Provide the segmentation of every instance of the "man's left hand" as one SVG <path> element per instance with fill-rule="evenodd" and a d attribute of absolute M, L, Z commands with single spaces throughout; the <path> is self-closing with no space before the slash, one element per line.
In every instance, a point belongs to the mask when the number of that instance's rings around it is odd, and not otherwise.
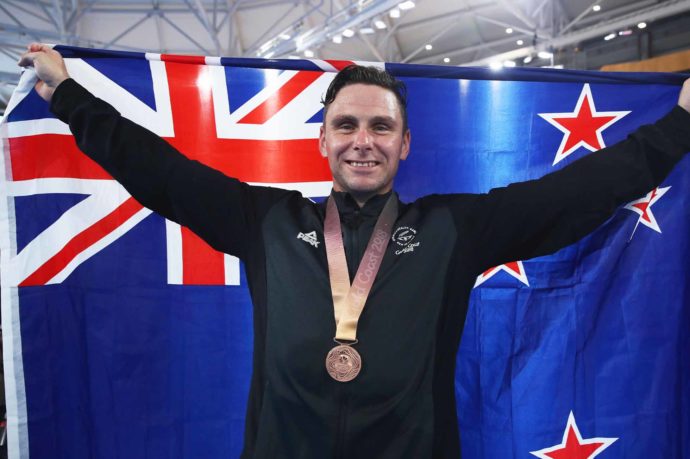
<path fill-rule="evenodd" d="M 678 105 L 690 113 L 690 78 L 685 81 L 683 85 L 679 96 Z"/>

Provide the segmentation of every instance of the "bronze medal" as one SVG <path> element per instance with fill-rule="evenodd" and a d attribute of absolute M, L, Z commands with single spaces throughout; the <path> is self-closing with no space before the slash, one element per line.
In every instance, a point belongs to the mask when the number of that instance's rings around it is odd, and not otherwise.
<path fill-rule="evenodd" d="M 333 348 L 328 354 L 326 358 L 326 368 L 329 375 L 335 380 L 341 382 L 347 382 L 352 380 L 357 377 L 361 369 L 361 358 L 358 352 L 350 346 L 341 344 Z"/>
<path fill-rule="evenodd" d="M 334 339 L 339 344 L 329 352 L 326 358 L 326 368 L 329 375 L 335 380 L 341 382 L 348 382 L 356 378 L 361 369 L 362 360 L 358 352 L 349 345 L 340 343 L 344 341 L 353 344 L 357 342 L 356 334 L 358 321 L 379 269 L 391 236 L 391 229 L 397 216 L 397 197 L 391 194 L 377 221 L 359 266 L 354 281 L 350 283 L 342 236 L 340 219 L 335 201 L 332 195 L 328 200 L 324 225 L 324 235 L 336 326 L 336 335 Z"/>

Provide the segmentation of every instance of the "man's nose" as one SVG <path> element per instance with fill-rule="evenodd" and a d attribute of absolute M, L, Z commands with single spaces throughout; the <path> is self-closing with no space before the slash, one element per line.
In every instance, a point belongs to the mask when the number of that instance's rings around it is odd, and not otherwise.
<path fill-rule="evenodd" d="M 357 131 L 355 139 L 355 149 L 366 149 L 371 147 L 371 137 L 370 133 L 367 128 L 362 128 Z"/>

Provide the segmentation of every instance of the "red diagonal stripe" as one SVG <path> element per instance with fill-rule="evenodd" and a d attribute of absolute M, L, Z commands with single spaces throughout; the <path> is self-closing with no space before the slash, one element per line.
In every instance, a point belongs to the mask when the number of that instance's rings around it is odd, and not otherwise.
<path fill-rule="evenodd" d="M 19 286 L 44 285 L 64 268 L 79 254 L 109 234 L 143 208 L 135 199 L 129 198 L 122 204 L 108 215 L 80 233 L 73 238 L 56 254 L 48 260 L 32 274 L 19 284 Z"/>
<path fill-rule="evenodd" d="M 280 140 L 275 141 L 217 138 L 210 80 L 207 76 L 208 68 L 204 66 L 174 63 L 166 63 L 166 72 L 168 77 L 173 120 L 175 128 L 175 137 L 165 139 L 186 155 L 239 180 L 250 182 L 270 182 L 279 183 L 321 181 L 329 181 L 331 177 L 327 161 L 318 153 L 318 139 Z M 312 78 L 309 83 L 322 73 L 316 72 L 301 72 Z M 300 92 L 306 82 L 304 79 L 300 84 Z M 196 82 L 203 82 L 200 88 Z"/>
<path fill-rule="evenodd" d="M 353 61 L 343 60 L 326 60 L 326 61 L 338 70 L 342 70 L 348 66 L 354 64 L 354 62 Z"/>
<path fill-rule="evenodd" d="M 40 135 L 9 138 L 9 144 L 11 163 L 12 179 L 16 181 L 43 178 L 73 178 L 96 179 L 111 179 L 110 175 L 92 160 L 78 150 L 74 138 L 70 135 L 46 134 Z"/>
<path fill-rule="evenodd" d="M 274 116 L 298 95 L 323 74 L 323 72 L 305 71 L 299 71 L 272 95 L 240 120 L 239 123 L 254 124 L 263 124 Z"/>

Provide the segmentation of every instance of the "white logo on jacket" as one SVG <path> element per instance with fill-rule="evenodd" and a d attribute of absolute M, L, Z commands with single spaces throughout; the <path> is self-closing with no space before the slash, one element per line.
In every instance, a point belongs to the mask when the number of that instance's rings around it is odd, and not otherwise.
<path fill-rule="evenodd" d="M 300 232 L 297 236 L 297 238 L 302 240 L 310 244 L 315 247 L 318 247 L 320 241 L 318 241 L 316 233 L 316 231 L 311 231 L 313 232 L 305 233 L 307 234 Z"/>
<path fill-rule="evenodd" d="M 392 241 L 402 248 L 395 251 L 395 254 L 398 255 L 409 252 L 413 252 L 415 248 L 419 246 L 421 242 L 411 242 L 415 239 L 417 232 L 414 228 L 403 226 L 396 229 L 392 236 Z"/>

